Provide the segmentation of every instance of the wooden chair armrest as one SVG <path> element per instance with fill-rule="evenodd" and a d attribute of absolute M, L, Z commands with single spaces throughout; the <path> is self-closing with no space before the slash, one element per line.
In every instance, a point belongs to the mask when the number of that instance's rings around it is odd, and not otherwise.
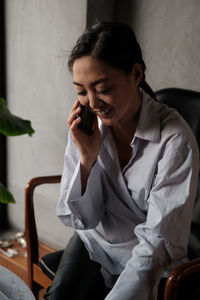
<path fill-rule="evenodd" d="M 181 265 L 174 269 L 170 274 L 167 280 L 165 287 L 164 300 L 177 300 L 178 290 L 179 285 L 182 280 L 189 276 L 194 274 L 198 272 L 200 272 L 200 258 L 197 258 Z"/>
<path fill-rule="evenodd" d="M 37 263 L 39 258 L 38 243 L 38 237 L 36 224 L 35 220 L 34 203 L 33 201 L 34 191 L 36 187 L 43 184 L 60 183 L 61 179 L 61 175 L 57 175 L 53 176 L 44 176 L 32 178 L 27 184 L 25 188 L 25 233 L 27 245 L 27 259 L 28 277 L 32 276 L 33 269 L 32 271 L 32 269 L 33 263 Z M 28 281 L 30 285 L 32 281 L 29 277 Z"/>

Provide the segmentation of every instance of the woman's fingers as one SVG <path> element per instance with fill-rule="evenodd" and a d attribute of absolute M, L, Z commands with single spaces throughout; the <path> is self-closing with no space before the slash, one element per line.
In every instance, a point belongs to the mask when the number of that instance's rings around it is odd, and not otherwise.
<path fill-rule="evenodd" d="M 78 103 L 78 99 L 75 104 L 73 106 L 71 111 L 69 115 L 68 121 L 66 122 L 68 122 L 68 126 L 71 127 L 72 123 L 78 119 L 78 115 L 81 111 L 81 109 L 78 105 L 79 101 Z M 80 121 L 77 122 L 80 123 Z M 75 123 L 77 123 L 76 121 Z"/>
<path fill-rule="evenodd" d="M 74 132 L 77 128 L 81 121 L 81 119 L 82 118 L 78 117 L 74 119 L 71 124 L 70 127 L 71 132 Z"/>
<path fill-rule="evenodd" d="M 77 99 L 72 107 L 71 111 L 69 112 L 71 113 L 78 108 L 79 103 L 79 99 L 78 101 Z"/>

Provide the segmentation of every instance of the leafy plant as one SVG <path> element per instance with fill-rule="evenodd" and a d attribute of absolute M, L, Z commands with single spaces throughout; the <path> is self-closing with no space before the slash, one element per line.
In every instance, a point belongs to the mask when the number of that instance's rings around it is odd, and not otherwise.
<path fill-rule="evenodd" d="M 33 128 L 31 126 L 31 122 L 27 120 L 22 119 L 19 117 L 12 114 L 11 114 L 6 105 L 5 99 L 1 98 L 0 99 L 0 133 L 7 136 L 16 136 L 20 135 L 27 134 L 30 136 L 35 132 Z M 6 188 L 1 182 L 0 184 L 0 202 L 3 203 L 15 203 L 14 197 L 13 196 Z"/>

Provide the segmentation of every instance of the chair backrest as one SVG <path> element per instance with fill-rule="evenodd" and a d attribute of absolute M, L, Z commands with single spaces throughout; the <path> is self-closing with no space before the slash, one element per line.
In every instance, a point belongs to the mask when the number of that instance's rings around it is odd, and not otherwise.
<path fill-rule="evenodd" d="M 177 88 L 167 88 L 157 91 L 155 94 L 158 101 L 166 104 L 171 107 L 176 109 L 182 116 L 187 122 L 190 126 L 196 138 L 200 150 L 200 92 Z M 192 223 L 189 243 L 188 250 L 188 255 L 191 260 L 195 258 L 200 257 L 200 177 L 199 175 L 197 195 L 194 203 Z"/>

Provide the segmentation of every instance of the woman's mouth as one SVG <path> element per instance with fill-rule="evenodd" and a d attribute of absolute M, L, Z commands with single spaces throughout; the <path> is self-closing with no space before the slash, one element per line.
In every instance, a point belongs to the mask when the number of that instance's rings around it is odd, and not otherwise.
<path fill-rule="evenodd" d="M 112 110 L 112 108 L 107 108 L 109 109 L 103 110 L 94 111 L 100 118 L 104 118 L 108 116 Z"/>

